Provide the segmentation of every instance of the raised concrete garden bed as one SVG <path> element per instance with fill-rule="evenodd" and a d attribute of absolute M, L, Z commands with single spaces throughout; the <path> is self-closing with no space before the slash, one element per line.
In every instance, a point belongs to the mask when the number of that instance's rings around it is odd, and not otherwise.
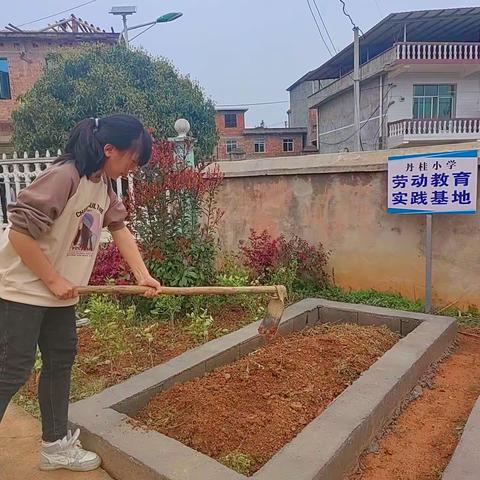
<path fill-rule="evenodd" d="M 133 419 L 145 430 L 154 430 L 207 455 L 239 473 L 252 476 L 320 414 L 349 386 L 400 340 L 400 335 L 384 326 L 345 324 L 320 324 L 279 337 L 241 359 L 218 368 L 202 377 L 172 386 L 156 395 Z"/>
<path fill-rule="evenodd" d="M 456 325 L 454 319 L 365 306 L 346 304 L 316 299 L 308 299 L 287 308 L 279 330 L 282 335 L 320 323 L 351 323 L 379 325 L 384 324 L 404 337 L 340 395 L 252 477 L 261 480 L 302 480 L 339 479 L 354 466 L 359 456 L 385 424 L 428 367 L 441 356 L 456 334 Z M 102 455 L 105 469 L 116 479 L 215 480 L 239 480 L 248 478 L 231 470 L 207 456 L 189 448 L 179 442 L 159 433 L 135 428 L 129 421 L 154 395 L 176 383 L 182 383 L 235 360 L 251 352 L 263 344 L 263 338 L 257 334 L 258 322 L 226 336 L 210 342 L 76 404 L 71 407 L 70 416 L 72 423 L 82 428 L 84 444 Z"/>
<path fill-rule="evenodd" d="M 468 419 L 459 443 L 449 464 L 442 477 L 442 480 L 478 480 L 480 473 L 480 397 L 476 403 Z"/>

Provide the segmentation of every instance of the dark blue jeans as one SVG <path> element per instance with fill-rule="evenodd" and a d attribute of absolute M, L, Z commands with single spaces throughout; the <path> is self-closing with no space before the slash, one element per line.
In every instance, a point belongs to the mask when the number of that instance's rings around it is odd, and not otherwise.
<path fill-rule="evenodd" d="M 37 344 L 40 350 L 42 359 L 42 368 L 39 382 L 38 395 L 42 419 L 43 441 L 52 442 L 64 437 L 67 432 L 71 369 L 75 358 L 77 341 L 75 322 L 75 307 L 41 307 L 7 301 L 0 299 L 0 421 L 12 397 L 27 380 L 34 364 Z"/>

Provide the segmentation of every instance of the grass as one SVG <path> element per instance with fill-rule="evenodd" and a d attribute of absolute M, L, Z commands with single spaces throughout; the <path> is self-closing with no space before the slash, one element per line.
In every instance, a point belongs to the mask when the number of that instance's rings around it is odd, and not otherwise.
<path fill-rule="evenodd" d="M 239 452 L 232 452 L 221 458 L 219 461 L 229 468 L 241 474 L 245 475 L 249 475 L 251 467 L 253 463 L 253 459 L 247 454 Z"/>
<path fill-rule="evenodd" d="M 435 477 L 435 480 L 441 480 L 446 467 L 445 465 L 437 465 L 432 468 L 432 473 L 434 479 Z"/>
<path fill-rule="evenodd" d="M 25 411 L 29 413 L 33 416 L 38 419 L 40 418 L 40 412 L 39 405 L 37 400 L 33 400 L 22 394 L 19 391 L 13 398 L 13 402 L 24 409 Z"/>
<path fill-rule="evenodd" d="M 348 291 L 343 290 L 338 287 L 329 287 L 318 291 L 319 296 L 326 299 L 341 302 L 362 304 L 374 306 L 416 312 L 421 312 L 425 309 L 423 302 L 419 300 L 414 301 L 407 299 L 396 293 L 381 292 L 370 289 L 366 290 Z"/>
<path fill-rule="evenodd" d="M 458 421 L 455 427 L 455 431 L 459 439 L 461 437 L 465 428 L 467 422 L 466 418 L 465 420 Z"/>
<path fill-rule="evenodd" d="M 460 328 L 468 330 L 474 329 L 476 330 L 480 330 L 480 313 L 476 310 L 472 309 L 466 312 L 457 311 L 453 311 L 445 312 L 445 314 L 456 317 Z"/>
<path fill-rule="evenodd" d="M 414 312 L 424 312 L 424 304 L 422 300 L 410 300 L 397 293 L 382 292 L 371 289 L 351 291 L 347 291 L 335 286 L 331 286 L 321 289 L 307 288 L 293 294 L 294 301 L 298 301 L 303 298 L 312 297 L 317 297 L 340 302 L 362 304 L 399 310 Z M 480 311 L 474 307 L 470 307 L 464 311 L 453 307 L 434 309 L 433 314 L 449 316 L 456 318 L 460 328 L 469 329 L 480 329 Z"/>

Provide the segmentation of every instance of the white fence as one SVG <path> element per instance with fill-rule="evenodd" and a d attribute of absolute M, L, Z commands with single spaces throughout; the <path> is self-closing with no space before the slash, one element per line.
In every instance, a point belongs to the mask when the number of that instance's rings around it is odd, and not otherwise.
<path fill-rule="evenodd" d="M 473 138 L 477 138 L 480 134 L 480 118 L 456 118 L 454 119 L 405 119 L 394 122 L 388 123 L 388 132 L 389 136 L 409 135 L 428 135 L 441 136 L 446 134 L 457 135 L 473 135 Z"/>
<path fill-rule="evenodd" d="M 480 58 L 480 43 L 476 43 L 470 42 L 466 43 L 454 42 L 400 42 L 395 44 L 397 60 L 428 60 L 451 61 L 473 61 L 477 62 Z"/>
<path fill-rule="evenodd" d="M 49 151 L 47 150 L 45 157 L 40 157 L 39 152 L 35 152 L 34 158 L 29 158 L 27 152 L 24 152 L 22 160 L 18 158 L 18 154 L 15 152 L 10 160 L 4 153 L 0 165 L 0 203 L 2 215 L 2 228 L 5 228 L 8 222 L 7 213 L 8 204 L 15 201 L 20 190 L 29 184 L 58 157 L 56 156 L 51 156 Z M 129 187 L 129 182 L 124 179 L 120 178 L 114 182 L 114 188 L 121 198 L 126 195 Z M 56 155 L 61 155 L 60 149 Z"/>

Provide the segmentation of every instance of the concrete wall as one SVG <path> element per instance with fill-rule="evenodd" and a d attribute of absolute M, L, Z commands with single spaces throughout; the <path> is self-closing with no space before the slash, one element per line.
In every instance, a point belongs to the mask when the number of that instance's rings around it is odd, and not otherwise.
<path fill-rule="evenodd" d="M 456 101 L 455 116 L 459 118 L 476 118 L 480 117 L 480 73 L 475 73 L 464 77 L 461 72 L 453 72 L 439 72 L 423 73 L 419 72 L 411 73 L 404 73 L 390 80 L 395 86 L 391 91 L 393 99 L 396 102 L 390 108 L 388 112 L 388 121 L 392 122 L 403 119 L 413 118 L 413 84 L 436 84 L 443 83 L 456 85 Z"/>
<path fill-rule="evenodd" d="M 283 158 L 219 163 L 226 177 L 218 201 L 226 213 L 218 235 L 224 250 L 235 250 L 240 242 L 248 238 L 250 228 L 260 230 L 266 229 L 273 235 L 298 235 L 313 243 L 322 242 L 326 249 L 331 251 L 329 270 L 337 284 L 345 288 L 359 289 L 372 288 L 384 291 L 399 292 L 412 299 L 424 297 L 424 257 L 425 217 L 415 215 L 390 215 L 386 214 L 387 186 L 387 163 L 388 151 L 303 156 L 295 159 Z M 433 218 L 433 300 L 438 307 L 454 302 L 459 306 L 480 305 L 480 289 L 477 282 L 480 277 L 480 215 L 440 215 Z M 395 154 L 478 148 L 477 142 L 473 143 L 395 150 Z"/>
<path fill-rule="evenodd" d="M 290 127 L 308 127 L 309 110 L 307 102 L 307 98 L 313 93 L 313 81 L 305 81 L 294 87 L 290 92 L 290 113 L 289 115 Z"/>
<path fill-rule="evenodd" d="M 341 93 L 353 87 L 353 77 L 352 72 L 343 72 L 343 76 L 341 78 L 329 81 L 324 81 L 319 90 L 308 98 L 308 104 L 310 108 L 319 106 L 320 104 Z M 392 48 L 372 59 L 360 67 L 360 80 L 363 82 L 373 77 L 377 77 L 385 71 L 385 67 L 395 62 L 396 58 L 395 48 Z"/>
<path fill-rule="evenodd" d="M 341 152 L 346 148 L 354 152 L 354 139 L 353 134 L 354 110 L 353 87 L 334 97 L 329 101 L 325 102 L 318 106 L 319 153 L 328 153 Z M 361 130 L 361 136 L 364 150 L 374 150 L 378 144 L 378 140 L 380 133 L 379 129 L 380 99 L 380 80 L 377 76 L 361 83 L 360 107 L 361 121 L 371 119 Z"/>

